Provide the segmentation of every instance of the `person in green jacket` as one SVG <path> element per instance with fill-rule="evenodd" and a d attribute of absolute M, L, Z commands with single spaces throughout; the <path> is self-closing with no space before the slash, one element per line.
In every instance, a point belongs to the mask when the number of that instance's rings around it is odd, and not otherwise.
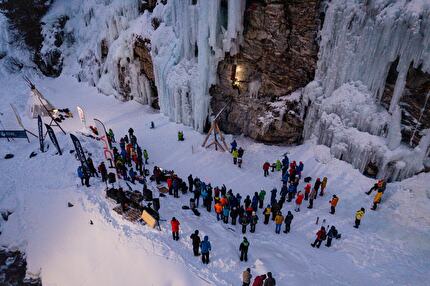
<path fill-rule="evenodd" d="M 237 162 L 237 161 L 239 154 L 237 149 L 236 149 L 234 150 L 233 150 L 232 154 L 233 160 L 233 162 L 236 166 Z"/>
<path fill-rule="evenodd" d="M 148 153 L 146 149 L 144 149 L 143 154 L 145 160 L 145 164 L 149 164 L 148 163 L 149 156 Z"/>
<path fill-rule="evenodd" d="M 281 171 L 282 169 L 282 164 L 280 160 L 277 160 L 275 164 L 276 164 L 276 171 Z"/>
<path fill-rule="evenodd" d="M 183 131 L 178 131 L 178 141 L 184 141 L 184 136 Z"/>
<path fill-rule="evenodd" d="M 264 199 L 266 194 L 265 190 L 261 190 L 258 196 L 259 198 L 259 208 L 262 209 L 263 207 Z"/>
<path fill-rule="evenodd" d="M 114 134 L 112 130 L 113 129 L 109 129 L 108 134 L 107 134 L 111 142 L 111 143 L 115 143 L 115 139 Z"/>

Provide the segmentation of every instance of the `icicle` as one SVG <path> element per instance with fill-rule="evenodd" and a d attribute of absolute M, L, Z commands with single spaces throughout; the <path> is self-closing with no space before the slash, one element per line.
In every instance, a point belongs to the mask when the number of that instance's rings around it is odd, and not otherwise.
<path fill-rule="evenodd" d="M 389 128 L 387 137 L 388 143 L 388 149 L 393 150 L 400 146 L 401 140 L 401 111 L 398 105 L 397 105 L 394 110 L 392 115 L 391 122 Z"/>
<path fill-rule="evenodd" d="M 415 137 L 415 135 L 420 124 L 421 124 L 421 120 L 425 110 L 426 110 L 427 104 L 430 97 L 430 91 L 428 92 L 427 92 L 425 101 L 423 106 L 420 111 L 420 116 L 416 124 L 412 135 L 410 140 L 409 145 L 412 146 L 413 144 L 413 140 Z"/>

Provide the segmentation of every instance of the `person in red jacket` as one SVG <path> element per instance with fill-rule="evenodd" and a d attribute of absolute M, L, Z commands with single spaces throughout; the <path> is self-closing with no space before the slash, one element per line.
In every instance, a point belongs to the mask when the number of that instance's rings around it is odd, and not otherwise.
<path fill-rule="evenodd" d="M 171 221 L 171 225 L 173 238 L 175 240 L 179 240 L 179 227 L 180 223 L 174 216 Z"/>
<path fill-rule="evenodd" d="M 307 200 L 308 200 L 309 195 L 311 191 L 311 187 L 312 187 L 310 183 L 307 183 L 305 187 L 305 194 L 304 199 Z"/>
<path fill-rule="evenodd" d="M 304 196 L 302 192 L 300 190 L 297 195 L 295 203 L 296 203 L 295 211 L 298 212 L 300 211 L 300 207 L 304 198 Z"/>
<path fill-rule="evenodd" d="M 264 175 L 265 177 L 269 175 L 269 173 L 270 163 L 266 161 L 263 165 Z"/>
<path fill-rule="evenodd" d="M 266 274 L 262 274 L 264 275 L 260 275 L 256 277 L 252 285 L 253 286 L 263 286 L 264 281 L 266 278 Z"/>
<path fill-rule="evenodd" d="M 172 190 L 173 191 L 172 187 L 173 181 L 172 177 L 168 177 L 166 181 L 167 182 L 168 190 L 170 195 L 174 195 L 173 194 Z"/>
<path fill-rule="evenodd" d="M 315 242 L 310 246 L 315 247 L 319 248 L 322 242 L 322 241 L 326 239 L 326 234 L 325 227 L 322 226 L 320 230 L 317 232 L 316 237 L 317 235 Z"/>

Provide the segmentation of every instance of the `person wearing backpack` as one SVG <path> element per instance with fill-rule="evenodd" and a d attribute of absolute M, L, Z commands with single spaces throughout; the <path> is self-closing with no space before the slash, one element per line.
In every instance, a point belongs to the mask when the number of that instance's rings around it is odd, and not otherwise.
<path fill-rule="evenodd" d="M 249 286 L 252 278 L 251 272 L 250 268 L 247 268 L 244 272 L 243 270 L 242 277 L 242 282 L 243 282 L 242 286 Z"/>
<path fill-rule="evenodd" d="M 262 286 L 274 286 L 276 285 L 276 281 L 275 280 L 272 276 L 272 273 L 270 272 L 267 273 L 267 278 L 264 282 L 264 285 Z"/>
<path fill-rule="evenodd" d="M 194 256 L 199 256 L 199 248 L 201 241 L 198 230 L 194 230 L 196 231 L 189 237 L 192 239 L 192 244 Z"/>
<path fill-rule="evenodd" d="M 258 221 L 258 216 L 257 216 L 255 211 L 253 211 L 250 219 L 250 232 L 253 233 L 255 232 L 256 225 Z"/>
<path fill-rule="evenodd" d="M 323 225 L 320 230 L 317 232 L 315 242 L 310 246 L 315 247 L 315 245 L 318 249 L 321 245 L 322 241 L 326 239 L 326 233 L 325 228 Z"/>
<path fill-rule="evenodd" d="M 284 222 L 285 224 L 285 228 L 284 233 L 286 233 L 290 232 L 290 229 L 291 223 L 294 217 L 291 212 L 292 211 L 288 211 L 287 216 L 286 214 Z"/>
<path fill-rule="evenodd" d="M 361 220 L 363 217 L 365 213 L 365 209 L 363 208 L 362 208 L 356 212 L 355 217 L 355 223 L 354 227 L 358 229 L 361 222 Z"/>
<path fill-rule="evenodd" d="M 260 275 L 256 277 L 252 285 L 253 286 L 263 286 L 264 282 L 264 281 L 266 278 L 267 277 L 266 274 L 262 274 L 264 275 Z"/>
<path fill-rule="evenodd" d="M 332 242 L 332 239 L 335 238 L 339 238 L 339 235 L 337 229 L 336 230 L 335 226 L 331 226 L 329 232 L 327 234 L 327 238 L 326 247 L 330 247 Z"/>
<path fill-rule="evenodd" d="M 247 254 L 248 256 L 248 249 L 250 244 L 249 243 L 246 237 L 243 237 L 243 240 L 241 244 L 240 245 L 239 250 L 241 253 L 240 257 L 240 261 L 245 261 L 246 263 L 248 259 Z"/>

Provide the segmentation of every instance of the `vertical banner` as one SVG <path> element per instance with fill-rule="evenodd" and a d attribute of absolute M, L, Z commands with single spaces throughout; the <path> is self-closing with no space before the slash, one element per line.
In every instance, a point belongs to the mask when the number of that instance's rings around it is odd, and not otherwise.
<path fill-rule="evenodd" d="M 62 153 L 56 137 L 54 132 L 52 128 L 47 124 L 45 124 L 45 126 L 47 130 L 47 132 L 52 142 L 55 146 L 60 156 Z"/>
<path fill-rule="evenodd" d="M 112 148 L 110 140 L 108 140 L 108 138 L 105 126 L 104 125 L 100 120 L 94 118 L 95 125 L 98 131 L 99 135 L 99 139 L 104 142 L 105 146 L 104 147 L 105 157 L 106 159 L 111 158 L 113 161 L 113 154 L 111 150 Z M 110 153 L 110 157 L 107 157 L 108 154 L 106 153 Z"/>
<path fill-rule="evenodd" d="M 99 138 L 103 143 L 104 144 L 103 149 L 103 153 L 105 158 L 108 163 L 109 161 L 109 166 L 115 169 L 115 174 L 118 180 L 118 174 L 117 176 L 115 165 L 113 153 L 110 140 L 108 140 L 106 129 L 103 123 L 99 120 L 94 118 L 95 125 L 97 129 L 99 134 Z"/>
<path fill-rule="evenodd" d="M 78 106 L 77 105 L 77 109 L 79 117 L 81 121 L 85 128 L 86 128 L 86 120 L 84 112 L 82 108 Z"/>
<path fill-rule="evenodd" d="M 76 154 L 78 158 L 78 159 L 81 163 L 81 165 L 83 169 L 83 171 L 89 173 L 89 169 L 86 157 L 80 142 L 78 138 L 75 136 L 76 135 L 70 134 L 72 141 L 75 147 Z"/>
<path fill-rule="evenodd" d="M 38 115 L 38 129 L 39 135 L 40 151 L 43 152 L 44 152 L 44 145 L 43 130 L 43 126 L 42 119 L 40 115 Z"/>

